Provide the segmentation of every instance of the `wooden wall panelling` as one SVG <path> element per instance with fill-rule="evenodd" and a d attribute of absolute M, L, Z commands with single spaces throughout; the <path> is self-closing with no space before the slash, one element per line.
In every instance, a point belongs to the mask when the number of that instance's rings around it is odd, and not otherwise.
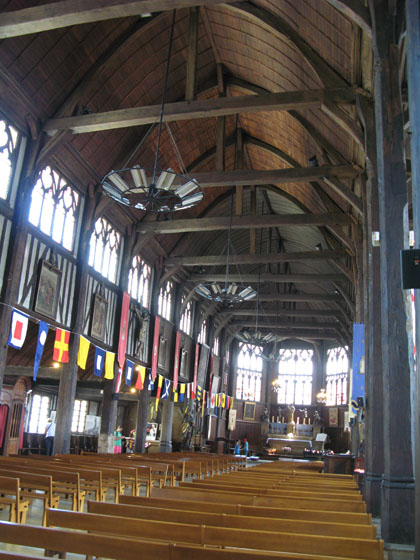
<path fill-rule="evenodd" d="M 0 291 L 2 290 L 3 286 L 5 270 L 7 255 L 7 251 L 10 239 L 11 226 L 12 224 L 11 220 L 6 217 L 0 213 Z"/>

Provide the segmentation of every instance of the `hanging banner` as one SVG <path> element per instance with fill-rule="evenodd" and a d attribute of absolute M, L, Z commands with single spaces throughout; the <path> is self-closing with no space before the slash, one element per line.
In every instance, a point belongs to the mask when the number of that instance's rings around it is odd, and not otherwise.
<path fill-rule="evenodd" d="M 139 366 L 138 373 L 138 375 L 135 387 L 139 390 L 143 390 L 144 386 L 145 377 L 146 373 L 146 368 L 143 366 Z"/>
<path fill-rule="evenodd" d="M 98 347 L 97 346 L 95 352 L 94 371 L 94 375 L 100 377 L 102 374 L 104 366 L 105 360 L 105 350 L 102 349 Z"/>
<path fill-rule="evenodd" d="M 198 343 L 197 342 L 195 350 L 194 369 L 194 375 L 193 380 L 192 393 L 191 398 L 194 399 L 196 394 L 197 388 L 198 365 L 199 361 L 199 354 L 200 348 Z"/>
<path fill-rule="evenodd" d="M 90 341 L 80 335 L 79 340 L 79 346 L 77 358 L 77 364 L 81 369 L 85 370 L 86 368 L 87 359 L 90 347 Z"/>
<path fill-rule="evenodd" d="M 130 360 L 127 359 L 126 362 L 126 367 L 125 384 L 128 386 L 130 386 L 132 381 L 132 378 L 134 370 L 134 363 Z"/>
<path fill-rule="evenodd" d="M 120 329 L 119 336 L 118 355 L 117 357 L 120 368 L 123 368 L 124 364 L 127 345 L 128 332 L 129 316 L 130 296 L 127 292 L 123 292 L 123 295 L 121 311 Z"/>
<path fill-rule="evenodd" d="M 180 349 L 181 337 L 181 333 L 178 331 L 176 334 L 175 349 L 174 364 L 173 385 L 173 390 L 176 391 L 178 383 L 179 367 L 180 359 Z"/>
<path fill-rule="evenodd" d="M 42 355 L 47 337 L 49 326 L 46 322 L 40 321 L 38 334 L 37 349 L 36 347 L 34 366 L 34 371 L 33 380 L 36 381 L 37 373 Z"/>
<path fill-rule="evenodd" d="M 69 346 L 70 332 L 62 329 L 56 328 L 56 336 L 54 344 L 53 353 L 53 360 L 57 362 L 64 363 L 69 363 Z"/>
<path fill-rule="evenodd" d="M 365 395 L 365 326 L 361 323 L 353 323 L 353 348 L 352 361 L 351 384 L 351 407 L 354 409 L 352 413 L 356 413 L 359 407 L 359 403 L 358 399 L 363 399 Z"/>
<path fill-rule="evenodd" d="M 9 333 L 8 345 L 17 349 L 21 349 L 25 340 L 27 332 L 29 319 L 28 315 L 22 313 L 14 309 L 13 309 L 11 321 L 10 334 Z"/>
<path fill-rule="evenodd" d="M 104 378 L 110 380 L 114 379 L 114 369 L 115 357 L 115 353 L 107 351 L 106 350 L 105 357 L 105 373 Z"/>
<path fill-rule="evenodd" d="M 153 382 L 155 381 L 157 372 L 158 356 L 159 344 L 160 316 L 155 316 L 154 332 L 153 345 L 152 353 L 151 374 L 151 378 Z"/>

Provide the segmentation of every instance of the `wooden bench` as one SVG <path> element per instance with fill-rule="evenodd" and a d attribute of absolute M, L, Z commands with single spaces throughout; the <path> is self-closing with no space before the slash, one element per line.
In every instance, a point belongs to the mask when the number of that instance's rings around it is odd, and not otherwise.
<path fill-rule="evenodd" d="M 88 531 L 89 533 L 109 535 L 113 534 L 125 537 L 145 539 L 141 537 L 143 529 L 147 531 L 147 540 L 155 540 L 173 543 L 226 547 L 306 554 L 315 553 L 321 555 L 369 560 L 383 560 L 383 541 L 374 539 L 365 539 L 334 537 L 322 535 L 313 535 L 272 532 L 267 531 L 198 525 L 148 520 L 146 526 L 144 520 L 140 519 L 68 511 L 56 509 L 47 510 L 47 525 L 57 527 Z"/>
<path fill-rule="evenodd" d="M 15 524 L 6 522 L 0 522 L 0 542 L 44 550 L 47 542 L 49 549 L 61 554 L 69 553 L 86 555 L 90 557 L 102 557 L 120 560 L 180 560 L 242 560 L 270 560 L 274 559 L 291 560 L 332 560 L 330 556 L 288 553 L 280 554 L 274 552 L 210 548 L 194 545 L 176 545 L 154 541 L 125 538 L 100 534 L 76 532 L 72 530 L 54 529 Z M 14 559 L 10 552 L 5 552 L 6 558 Z M 19 560 L 23 557 L 18 555 Z"/>
<path fill-rule="evenodd" d="M 309 520 L 295 520 L 287 518 L 273 518 L 230 514 L 218 512 L 196 511 L 170 508 L 162 504 L 162 508 L 145 505 L 138 505 L 114 504 L 99 502 L 87 501 L 87 509 L 89 513 L 93 513 L 121 517 L 131 517 L 140 519 L 216 526 L 246 529 L 335 536 L 371 539 L 376 537 L 377 529 L 372 525 L 350 524 Z"/>
<path fill-rule="evenodd" d="M 29 500 L 25 499 L 22 499 L 19 478 L 4 476 L 0 476 L 0 508 L 3 509 L 9 506 L 9 522 L 24 523 L 26 522 L 26 517 L 29 506 Z"/>
<path fill-rule="evenodd" d="M 341 512 L 337 516 L 337 512 L 303 509 L 296 509 L 289 503 L 285 508 L 265 506 L 253 506 L 234 503 L 227 503 L 222 500 L 213 503 L 194 499 L 183 500 L 180 495 L 171 498 L 163 496 L 161 491 L 156 491 L 157 496 L 150 498 L 127 496 L 120 496 L 120 503 L 130 505 L 140 505 L 144 506 L 181 509 L 191 511 L 202 511 L 227 514 L 277 518 L 285 518 L 293 520 L 323 521 L 330 523 L 336 522 L 354 524 L 371 525 L 372 519 L 370 513 L 361 513 Z"/>

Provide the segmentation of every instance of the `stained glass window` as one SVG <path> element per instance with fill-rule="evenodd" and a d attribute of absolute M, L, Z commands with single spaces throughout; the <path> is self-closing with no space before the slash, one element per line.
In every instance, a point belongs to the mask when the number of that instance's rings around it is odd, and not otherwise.
<path fill-rule="evenodd" d="M 138 255 L 133 258 L 128 280 L 128 291 L 133 299 L 137 300 L 143 307 L 148 308 L 149 306 L 152 271 L 151 267 Z"/>
<path fill-rule="evenodd" d="M 206 320 L 204 320 L 201 325 L 200 334 L 199 332 L 198 341 L 200 343 L 206 343 L 207 339 L 207 324 Z"/>
<path fill-rule="evenodd" d="M 192 322 L 193 306 L 193 302 L 189 301 L 185 308 L 180 320 L 180 329 L 188 335 L 191 335 L 192 331 Z M 181 300 L 181 305 L 183 304 L 185 299 L 185 294 Z"/>
<path fill-rule="evenodd" d="M 349 360 L 347 352 L 349 348 L 345 347 L 338 347 L 327 350 L 326 383 L 327 400 L 326 404 L 331 406 L 334 405 L 343 405 L 347 404 Z"/>
<path fill-rule="evenodd" d="M 277 402 L 280 404 L 301 404 L 310 405 L 312 400 L 312 386 L 313 364 L 313 351 L 308 349 L 281 349 L 279 355 L 278 382 Z"/>
<path fill-rule="evenodd" d="M 167 281 L 167 283 L 161 288 L 159 293 L 158 308 L 158 314 L 169 321 L 171 318 L 172 311 L 173 297 L 174 285 L 172 281 Z"/>
<path fill-rule="evenodd" d="M 261 391 L 263 364 L 262 353 L 261 347 L 241 343 L 238 357 L 236 381 L 236 398 L 244 400 L 257 401 L 261 401 Z"/>
<path fill-rule="evenodd" d="M 105 218 L 99 218 L 96 223 L 90 239 L 89 250 L 89 257 L 88 264 L 104 277 L 112 282 L 116 283 L 117 279 L 119 263 L 119 258 L 122 248 L 121 236 Z"/>

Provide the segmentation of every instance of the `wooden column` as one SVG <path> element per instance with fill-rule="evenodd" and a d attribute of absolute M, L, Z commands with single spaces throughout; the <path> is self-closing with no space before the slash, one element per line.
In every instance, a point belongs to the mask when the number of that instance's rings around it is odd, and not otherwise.
<path fill-rule="evenodd" d="M 413 222 L 415 238 L 415 248 L 420 249 L 420 102 L 419 98 L 420 84 L 420 10 L 418 0 L 406 0 L 407 58 L 407 73 L 409 93 L 409 111 L 411 138 L 410 137 L 411 157 Z M 415 445 L 414 449 L 415 465 L 415 504 L 420 505 L 420 377 L 418 354 L 420 350 L 420 289 L 415 289 L 416 334 L 417 362 L 414 421 L 415 431 Z M 415 507 L 415 559 L 420 560 L 420 507 Z"/>
<path fill-rule="evenodd" d="M 383 400 L 377 396 L 383 394 L 381 340 L 381 286 L 380 263 L 380 247 L 372 245 L 372 233 L 379 231 L 379 209 L 375 123 L 374 107 L 366 98 L 360 97 L 357 101 L 358 115 L 364 129 L 367 177 L 366 184 L 366 194 L 364 198 L 364 205 L 367 223 L 366 231 L 367 255 L 367 318 L 365 322 L 366 336 L 366 368 L 365 453 L 364 497 L 367 503 L 368 511 L 375 517 L 380 517 L 381 509 L 381 482 L 384 471 L 383 408 Z"/>
<path fill-rule="evenodd" d="M 196 80 L 197 68 L 197 48 L 198 38 L 199 16 L 199 7 L 190 8 L 190 10 L 188 41 L 187 68 L 186 82 L 185 101 L 191 101 L 195 99 Z"/>
<path fill-rule="evenodd" d="M 374 64 L 375 68 L 374 88 L 377 147 L 380 240 L 381 317 L 384 430 L 384 472 L 382 480 L 381 530 L 383 539 L 388 543 L 412 544 L 414 538 L 414 485 L 412 459 L 410 376 L 405 306 L 399 267 L 400 252 L 408 242 L 408 233 L 405 227 L 408 222 L 407 209 L 408 205 L 403 132 L 403 114 L 399 84 L 399 58 L 397 20 L 387 0 L 369 0 L 369 4 L 373 27 Z"/>

